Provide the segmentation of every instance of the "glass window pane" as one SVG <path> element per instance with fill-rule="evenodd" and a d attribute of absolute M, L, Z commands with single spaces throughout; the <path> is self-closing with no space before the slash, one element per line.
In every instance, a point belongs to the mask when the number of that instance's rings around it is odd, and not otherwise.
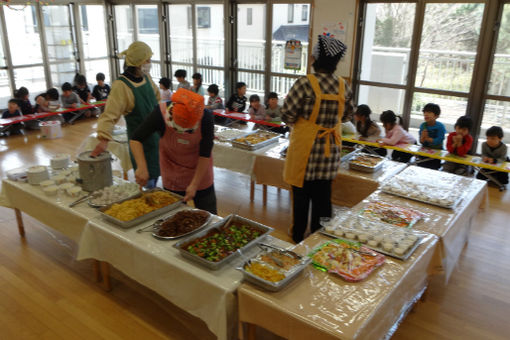
<path fill-rule="evenodd" d="M 193 45 L 192 41 L 193 37 L 192 32 L 191 5 L 169 5 L 170 23 L 170 45 L 172 62 L 182 62 L 193 63 Z M 191 76 L 190 72 L 189 76 Z"/>
<path fill-rule="evenodd" d="M 85 59 L 92 58 L 105 57 L 108 55 L 107 42 L 107 31 L 105 26 L 104 7 L 100 5 L 80 5 L 81 24 L 81 28 L 83 43 L 83 50 Z"/>
<path fill-rule="evenodd" d="M 261 102 L 264 102 L 264 95 L 265 91 L 264 78 L 265 78 L 263 74 L 247 72 L 238 72 L 238 81 L 243 82 L 247 84 L 247 89 L 246 96 L 248 99 L 250 95 L 255 94 L 259 95 L 261 99 Z"/>
<path fill-rule="evenodd" d="M 77 71 L 76 68 L 76 63 L 68 63 L 54 64 L 50 66 L 51 73 L 52 77 L 52 83 L 54 87 L 60 88 L 63 83 L 67 82 L 72 83 Z M 92 79 L 95 80 L 95 74 Z M 90 82 L 91 79 L 86 79 Z"/>
<path fill-rule="evenodd" d="M 373 4 L 367 4 L 364 26 L 364 33 L 362 55 L 361 80 L 397 84 L 406 84 L 409 64 L 409 59 L 415 14 L 415 4 L 411 3 L 375 3 Z"/>
<path fill-rule="evenodd" d="M 272 76 L 271 79 L 271 84 L 270 91 L 272 92 L 276 92 L 278 95 L 280 100 L 286 96 L 290 89 L 297 79 L 297 78 L 282 77 L 276 76 Z"/>
<path fill-rule="evenodd" d="M 484 110 L 480 135 L 480 139 L 485 139 L 485 131 L 492 126 L 500 126 L 504 131 L 504 141 L 506 144 L 510 144 L 510 101 L 505 101 L 487 100 L 485 104 Z"/>
<path fill-rule="evenodd" d="M 192 83 L 193 67 L 190 65 L 188 65 L 172 64 L 172 68 L 171 69 L 173 73 L 172 73 L 170 78 L 171 78 L 174 90 L 178 88 L 177 87 L 178 83 L 176 79 L 173 75 L 178 69 L 182 69 L 186 70 L 187 74 L 186 79 L 191 85 Z M 156 81 L 156 84 L 160 83 L 159 82 L 159 78 L 157 83 Z"/>
<path fill-rule="evenodd" d="M 421 87 L 457 91 L 468 92 L 470 87 L 484 8 L 483 4 L 470 3 L 466 4 L 442 4 L 438 3 L 432 4 L 426 4 L 425 15 L 415 87 Z"/>
<path fill-rule="evenodd" d="M 64 60 L 75 59 L 74 52 L 75 51 L 69 14 L 69 8 L 66 6 L 42 6 L 46 36 L 47 48 L 49 60 L 51 62 Z"/>
<path fill-rule="evenodd" d="M 498 40 L 496 48 L 496 54 L 495 54 L 489 86 L 489 93 L 493 95 L 507 96 L 510 97 L 510 39 L 509 35 L 510 29 L 510 4 L 506 4 L 504 7 L 501 22 L 499 29 Z"/>
<path fill-rule="evenodd" d="M 44 70 L 42 66 L 39 67 L 15 68 L 14 71 L 15 84 L 16 88 L 23 86 L 27 88 L 30 92 L 30 97 L 34 106 L 33 100 L 37 95 L 46 91 L 46 84 Z"/>
<path fill-rule="evenodd" d="M 291 5 L 283 4 L 274 4 L 273 9 L 272 40 L 271 53 L 271 71 L 281 73 L 298 74 L 305 75 L 307 66 L 308 54 L 309 20 L 308 16 L 305 20 L 300 21 L 299 25 L 293 24 L 288 24 L 285 10 L 288 8 L 301 7 L 306 9 L 306 13 L 308 13 L 309 4 L 295 4 Z M 301 41 L 301 67 L 297 70 L 284 68 L 285 42 L 292 39 Z"/>
<path fill-rule="evenodd" d="M 197 42 L 197 64 L 207 66 L 224 66 L 224 10 L 223 5 L 219 4 L 215 5 L 203 5 L 201 4 L 196 6 L 196 28 Z"/>
<path fill-rule="evenodd" d="M 410 127 L 419 129 L 419 127 L 424 121 L 422 109 L 428 103 L 434 103 L 439 105 L 441 109 L 441 114 L 438 120 L 445 125 L 447 131 L 453 131 L 456 120 L 467 113 L 467 98 L 440 95 L 424 93 L 414 93 L 411 111 L 411 118 Z"/>
<path fill-rule="evenodd" d="M 9 86 L 7 70 L 0 70 L 0 107 L 2 108 L 6 108 L 8 103 L 8 101 L 11 97 L 11 91 Z"/>
<path fill-rule="evenodd" d="M 160 59 L 160 44 L 158 12 L 156 5 L 137 5 L 135 7 L 137 15 L 138 29 L 138 40 L 142 41 L 146 43 L 151 47 L 153 54 L 152 59 L 153 63 L 152 67 L 153 69 L 155 65 Z"/>
<path fill-rule="evenodd" d="M 264 4 L 238 4 L 237 27 L 238 35 L 237 44 L 237 67 L 254 70 L 264 70 L 265 64 L 265 16 L 266 12 Z M 248 17 L 247 12 L 250 7 L 252 10 L 252 24 L 248 25 L 247 21 Z"/>
<path fill-rule="evenodd" d="M 131 7 L 128 5 L 118 5 L 114 6 L 115 12 L 115 21 L 117 34 L 118 52 L 121 52 L 127 49 L 134 40 L 134 34 L 132 14 Z"/>
<path fill-rule="evenodd" d="M 202 76 L 205 93 L 207 96 L 207 87 L 212 84 L 214 84 L 218 85 L 219 89 L 219 94 L 222 98 L 224 95 L 224 78 L 225 80 L 224 71 L 222 70 L 213 69 L 205 68 L 198 68 L 198 72 L 203 75 Z"/>
<path fill-rule="evenodd" d="M 35 6 L 11 6 L 3 6 L 7 29 L 8 38 L 10 42 L 10 49 L 13 65 L 23 65 L 34 64 L 43 62 L 40 41 L 39 31 L 37 25 L 37 17 L 35 11 Z M 23 40 L 22 44 L 15 43 Z M 30 54 L 26 52 L 30 50 Z"/>
<path fill-rule="evenodd" d="M 108 59 L 102 59 L 98 60 L 85 61 L 85 67 L 86 71 L 85 74 L 87 81 L 91 84 L 96 84 L 96 74 L 100 72 L 105 74 L 105 82 L 111 85 L 111 80 L 110 76 Z"/>
<path fill-rule="evenodd" d="M 365 104 L 371 108 L 372 112 L 371 119 L 378 121 L 381 113 L 386 110 L 393 110 L 397 115 L 401 115 L 403 111 L 403 104 L 405 91 L 397 89 L 382 87 L 363 85 L 359 87 L 358 105 Z"/>

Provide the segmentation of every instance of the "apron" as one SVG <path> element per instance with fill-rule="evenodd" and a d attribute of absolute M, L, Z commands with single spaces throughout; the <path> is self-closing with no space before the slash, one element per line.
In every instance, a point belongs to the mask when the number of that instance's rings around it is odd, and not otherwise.
<path fill-rule="evenodd" d="M 201 130 L 201 124 L 191 133 L 186 132 L 182 133 L 169 126 L 169 115 L 166 109 L 166 103 L 160 103 L 160 107 L 165 123 L 165 132 L 160 140 L 159 149 L 160 162 L 162 171 L 161 175 L 164 188 L 174 191 L 186 191 L 186 189 L 193 179 L 199 159 L 200 143 L 202 137 Z M 213 161 L 212 156 L 209 159 L 209 166 L 204 176 L 198 185 L 197 190 L 203 190 L 212 186 L 214 181 L 213 170 Z"/>
<path fill-rule="evenodd" d="M 325 151 L 325 156 L 330 158 L 330 136 L 333 135 L 335 144 L 340 147 L 341 145 L 341 138 L 338 132 L 340 128 L 345 104 L 345 86 L 343 78 L 339 77 L 339 85 L 338 94 L 322 94 L 317 78 L 312 74 L 306 75 L 310 82 L 315 95 L 315 103 L 311 115 L 308 120 L 300 117 L 297 121 L 291 131 L 284 169 L 284 181 L 292 186 L 303 187 L 306 170 L 310 154 L 316 138 L 326 138 Z M 322 100 L 338 101 L 338 122 L 336 126 L 332 128 L 326 128 L 320 125 L 316 124 Z"/>
<path fill-rule="evenodd" d="M 133 91 L 135 105 L 131 112 L 124 116 L 126 121 L 128 141 L 130 140 L 134 132 L 153 111 L 155 107 L 158 103 L 152 86 L 146 75 L 144 75 L 146 82 L 143 86 L 136 87 L 127 79 L 122 76 L 117 79 L 121 80 Z M 159 177 L 160 173 L 159 155 L 158 151 L 159 145 L 159 140 L 160 136 L 155 132 L 148 137 L 143 143 L 143 149 L 149 173 L 149 178 L 152 179 Z M 134 170 L 138 169 L 136 163 L 130 149 L 129 148 L 130 157 Z"/>

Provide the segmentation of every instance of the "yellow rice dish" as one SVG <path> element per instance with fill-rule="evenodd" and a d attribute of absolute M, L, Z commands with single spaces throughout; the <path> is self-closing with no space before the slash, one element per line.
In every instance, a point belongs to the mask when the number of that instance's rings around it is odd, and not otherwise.
<path fill-rule="evenodd" d="M 121 221 L 129 221 L 158 209 L 174 203 L 178 201 L 178 198 L 166 192 L 155 192 L 153 193 L 145 194 L 145 197 L 143 196 L 139 198 L 129 200 L 119 203 L 114 204 L 107 210 L 103 212 Z"/>

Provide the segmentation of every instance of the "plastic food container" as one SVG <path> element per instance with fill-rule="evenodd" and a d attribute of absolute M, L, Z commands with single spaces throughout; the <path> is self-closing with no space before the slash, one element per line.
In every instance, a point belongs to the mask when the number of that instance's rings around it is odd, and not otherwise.
<path fill-rule="evenodd" d="M 82 189 L 80 187 L 76 186 L 72 186 L 66 190 L 67 194 L 72 197 L 77 197 L 82 193 Z"/>
<path fill-rule="evenodd" d="M 43 188 L 43 192 L 48 196 L 56 196 L 58 191 L 58 187 L 56 185 L 53 185 Z"/>

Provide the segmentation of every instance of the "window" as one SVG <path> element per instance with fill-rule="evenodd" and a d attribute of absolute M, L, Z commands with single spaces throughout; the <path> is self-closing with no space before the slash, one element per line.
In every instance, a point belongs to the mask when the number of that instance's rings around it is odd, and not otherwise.
<path fill-rule="evenodd" d="M 198 7 L 196 8 L 197 12 L 196 14 L 197 18 L 197 28 L 210 28 L 211 26 L 211 8 L 209 7 Z"/>
<path fill-rule="evenodd" d="M 115 19 L 116 35 L 118 52 L 121 52 L 127 49 L 134 40 L 133 18 L 131 8 L 131 6 L 127 5 L 114 5 L 115 15 Z"/>
<path fill-rule="evenodd" d="M 294 19 L 294 4 L 288 4 L 287 7 L 287 19 L 288 23 L 293 23 Z"/>
<path fill-rule="evenodd" d="M 81 25 L 82 31 L 87 31 L 89 30 L 88 23 L 88 17 L 86 9 L 86 6 L 82 5 L 80 7 L 81 21 Z"/>
<path fill-rule="evenodd" d="M 473 82 L 473 73 L 484 11 L 484 3 L 425 3 L 424 10 L 417 13 L 416 4 L 411 2 L 365 3 L 364 10 L 362 44 L 359 60 L 357 99 L 358 104 L 368 104 L 374 113 L 390 109 L 402 115 L 409 126 L 409 130 L 417 136 L 418 127 L 423 121 L 422 107 L 431 101 L 440 105 L 442 112 L 440 121 L 445 124 L 448 131 L 453 130 L 453 125 L 458 117 L 466 114 L 470 95 L 469 90 Z M 418 50 L 412 50 L 415 18 L 424 16 Z M 412 70 L 409 65 L 417 65 Z"/>
<path fill-rule="evenodd" d="M 14 6 L 3 6 L 5 16 L 7 31 L 7 35 L 10 42 L 23 41 L 23 44 L 13 43 L 10 44 L 10 49 L 13 66 L 21 65 L 42 64 L 43 62 L 40 39 L 39 31 L 36 29 L 38 24 L 37 17 L 33 15 L 33 6 Z M 30 54 L 26 52 L 30 50 Z M 44 78 L 44 73 L 41 77 Z"/>
<path fill-rule="evenodd" d="M 304 22 L 308 21 L 308 6 L 310 5 L 302 5 L 302 14 L 301 21 L 306 21 Z"/>
<path fill-rule="evenodd" d="M 137 6 L 138 24 L 139 33 L 146 34 L 152 34 L 159 33 L 157 7 L 153 6 L 149 7 L 141 7 Z"/>
<path fill-rule="evenodd" d="M 85 75 L 89 83 L 91 84 L 95 82 L 96 73 L 101 72 L 105 74 L 105 79 L 107 83 L 111 81 L 108 59 L 107 34 L 105 23 L 105 11 L 103 6 L 99 5 L 82 5 L 80 8 L 80 17 L 82 18 L 82 40 L 83 46 L 82 46 L 85 70 Z M 85 17 L 86 21 L 83 20 Z"/>
<path fill-rule="evenodd" d="M 253 16 L 253 9 L 251 8 L 247 8 L 247 25 L 251 25 L 254 23 L 252 22 Z"/>

